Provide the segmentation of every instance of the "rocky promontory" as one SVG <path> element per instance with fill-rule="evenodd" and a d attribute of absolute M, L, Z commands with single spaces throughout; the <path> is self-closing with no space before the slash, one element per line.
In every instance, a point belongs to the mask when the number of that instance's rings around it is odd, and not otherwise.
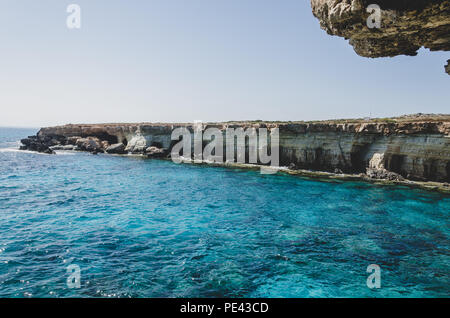
<path fill-rule="evenodd" d="M 225 139 L 225 130 L 230 127 L 279 129 L 279 141 L 280 165 L 294 170 L 301 169 L 351 174 L 361 174 L 374 179 L 399 180 L 405 179 L 423 181 L 450 182 L 450 115 L 426 115 L 421 114 L 396 118 L 374 119 L 339 120 L 312 122 L 264 122 L 260 121 L 246 122 L 204 123 L 203 129 L 214 127 L 222 131 L 225 143 L 234 142 Z M 139 123 L 137 124 L 104 124 L 70 125 L 42 128 L 37 135 L 22 140 L 22 149 L 51 153 L 60 150 L 88 151 L 94 154 L 102 153 L 117 154 L 135 154 L 144 155 L 150 158 L 170 158 L 170 153 L 174 143 L 171 139 L 172 131 L 178 127 L 184 127 L 193 133 L 194 128 L 193 124 L 177 124 Z"/>

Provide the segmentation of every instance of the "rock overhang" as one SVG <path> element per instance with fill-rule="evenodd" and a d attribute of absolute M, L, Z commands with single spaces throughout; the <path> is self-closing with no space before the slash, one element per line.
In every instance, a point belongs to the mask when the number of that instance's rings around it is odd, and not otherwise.
<path fill-rule="evenodd" d="M 329 34 L 346 38 L 353 47 L 356 53 L 361 56 L 373 58 L 382 57 L 393 57 L 399 55 L 405 55 L 414 56 L 422 46 L 432 51 L 450 51 L 450 0 L 315 0 L 311 0 L 311 5 L 314 16 L 319 19 L 321 28 Z M 369 5 L 378 5 L 380 9 L 380 20 L 381 24 L 379 28 L 369 28 L 367 21 L 373 12 L 367 9 Z M 446 72 L 450 73 L 447 65 Z"/>

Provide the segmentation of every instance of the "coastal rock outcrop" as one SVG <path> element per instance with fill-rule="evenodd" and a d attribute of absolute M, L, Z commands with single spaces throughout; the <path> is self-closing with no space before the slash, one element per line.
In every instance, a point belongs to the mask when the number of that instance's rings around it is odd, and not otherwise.
<path fill-rule="evenodd" d="M 116 143 L 118 144 L 109 145 L 111 146 L 107 147 L 105 151 L 110 154 L 124 154 L 126 153 L 125 149 L 125 145 L 122 143 Z"/>
<path fill-rule="evenodd" d="M 153 146 L 146 148 L 145 152 L 148 158 L 165 158 L 167 157 L 169 153 L 164 149 L 163 149 Z"/>
<path fill-rule="evenodd" d="M 99 152 L 103 151 L 103 147 L 104 145 L 100 139 L 96 137 L 89 137 L 85 138 L 81 138 L 77 139 L 76 144 L 78 148 L 78 150 L 84 151 L 95 152 Z"/>
<path fill-rule="evenodd" d="M 57 140 L 52 137 L 48 136 L 30 136 L 27 138 L 25 138 L 21 140 L 22 147 L 21 145 L 20 149 L 22 150 L 26 150 L 35 151 L 42 153 L 50 154 L 54 154 L 54 151 L 50 148 L 61 143 Z"/>
<path fill-rule="evenodd" d="M 311 0 L 311 5 L 314 16 L 319 19 L 321 28 L 331 35 L 336 35 L 348 39 L 357 54 L 366 57 L 391 57 L 399 55 L 407 55 L 414 56 L 422 46 L 433 51 L 450 51 L 450 0 L 380 0 L 376 1 L 368 0 Z M 370 28 L 367 21 L 375 11 L 368 9 L 370 4 L 377 4 L 381 10 L 379 15 L 381 26 Z"/>
<path fill-rule="evenodd" d="M 397 173 L 391 172 L 385 169 L 367 169 L 366 175 L 370 178 L 376 179 L 380 179 L 392 181 L 403 181 L 404 179 L 401 175 Z"/>

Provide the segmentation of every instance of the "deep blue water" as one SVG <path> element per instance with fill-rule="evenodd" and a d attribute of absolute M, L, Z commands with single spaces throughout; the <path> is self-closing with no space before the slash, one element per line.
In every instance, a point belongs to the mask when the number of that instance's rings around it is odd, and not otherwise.
<path fill-rule="evenodd" d="M 239 297 L 448 297 L 450 292 L 449 267 L 449 224 L 450 196 L 403 187 L 377 186 L 361 182 L 323 182 L 282 175 L 261 175 L 256 171 L 176 164 L 172 162 L 80 153 L 64 153 L 49 155 L 14 151 L 18 140 L 37 131 L 22 129 L 0 129 L 0 252 L 0 297 Z M 368 264 L 378 264 L 381 268 L 382 289 L 372 290 L 366 286 Z M 81 267 L 81 289 L 68 289 L 66 267 L 74 263 Z"/>

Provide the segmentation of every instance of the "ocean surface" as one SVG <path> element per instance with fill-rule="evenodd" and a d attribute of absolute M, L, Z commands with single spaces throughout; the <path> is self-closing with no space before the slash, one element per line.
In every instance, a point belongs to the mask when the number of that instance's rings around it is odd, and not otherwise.
<path fill-rule="evenodd" d="M 284 175 L 261 175 L 258 171 L 189 165 L 177 165 L 172 162 L 126 157 L 67 152 L 49 155 L 18 151 L 18 140 L 36 133 L 37 129 L 0 129 L 0 297 L 450 297 L 450 273 L 449 230 L 450 196 L 399 186 L 377 186 L 361 182 L 325 182 Z M 381 269 L 381 289 L 368 289 L 366 282 L 369 275 L 366 271 L 369 264 L 378 264 Z M 79 289 L 67 288 L 68 266 L 74 264 L 81 269 L 81 285 Z"/>

